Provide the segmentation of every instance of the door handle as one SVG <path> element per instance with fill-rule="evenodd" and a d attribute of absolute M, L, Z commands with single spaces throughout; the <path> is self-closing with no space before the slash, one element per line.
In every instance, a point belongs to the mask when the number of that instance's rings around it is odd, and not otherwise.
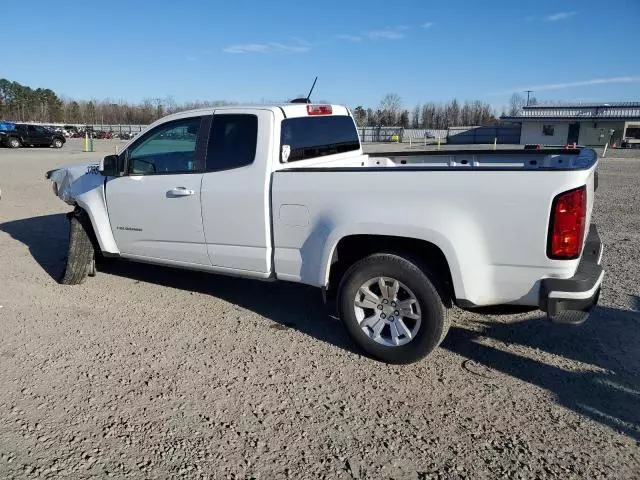
<path fill-rule="evenodd" d="M 169 196 L 176 197 L 191 196 L 195 194 L 194 190 L 188 189 L 184 187 L 174 187 L 174 188 L 170 190 L 167 192 Z"/>

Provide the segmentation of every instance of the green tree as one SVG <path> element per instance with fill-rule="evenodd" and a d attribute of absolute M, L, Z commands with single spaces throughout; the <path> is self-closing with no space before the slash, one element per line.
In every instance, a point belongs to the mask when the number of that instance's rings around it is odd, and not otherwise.
<path fill-rule="evenodd" d="M 365 126 L 366 124 L 367 117 L 367 113 L 365 109 L 361 106 L 359 106 L 354 109 L 353 113 L 355 122 L 356 122 L 357 126 Z"/>
<path fill-rule="evenodd" d="M 407 128 L 409 127 L 409 111 L 407 110 L 403 110 L 400 115 L 399 117 L 399 121 L 398 122 L 400 127 Z"/>
<path fill-rule="evenodd" d="M 80 107 L 77 101 L 76 102 L 75 100 L 71 102 L 69 112 L 69 118 L 66 120 L 73 123 L 80 123 L 82 122 L 80 110 Z"/>
<path fill-rule="evenodd" d="M 371 127 L 379 125 L 378 124 L 377 116 L 376 114 L 372 108 L 368 108 L 367 111 L 367 126 Z"/>

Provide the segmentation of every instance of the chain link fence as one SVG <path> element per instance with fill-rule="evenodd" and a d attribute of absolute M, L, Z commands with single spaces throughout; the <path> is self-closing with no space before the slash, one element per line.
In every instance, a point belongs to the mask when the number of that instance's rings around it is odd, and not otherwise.
<path fill-rule="evenodd" d="M 471 126 L 457 127 L 451 127 L 447 129 L 411 129 L 400 127 L 357 127 L 361 142 L 366 143 L 384 143 L 389 142 L 425 144 L 436 143 L 439 138 L 442 143 L 465 144 L 490 144 L 497 140 L 498 144 L 520 144 L 521 125 L 517 124 L 512 125 Z"/>

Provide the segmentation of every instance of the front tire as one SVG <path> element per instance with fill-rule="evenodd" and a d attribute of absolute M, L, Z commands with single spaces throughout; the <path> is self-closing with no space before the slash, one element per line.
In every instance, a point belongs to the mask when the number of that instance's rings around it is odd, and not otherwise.
<path fill-rule="evenodd" d="M 54 139 L 52 144 L 54 148 L 58 149 L 62 147 L 64 143 L 63 142 L 61 139 Z"/>
<path fill-rule="evenodd" d="M 18 148 L 22 146 L 21 142 L 18 138 L 14 137 L 11 137 L 7 142 L 8 146 L 11 148 Z"/>
<path fill-rule="evenodd" d="M 60 278 L 60 283 L 67 285 L 74 285 L 83 283 L 88 275 L 95 276 L 94 249 L 89 232 L 90 226 L 89 220 L 84 212 L 77 213 L 75 212 L 69 215 L 69 242 L 66 266 Z"/>
<path fill-rule="evenodd" d="M 425 357 L 439 345 L 447 334 L 450 324 L 447 309 L 433 282 L 438 282 L 435 276 L 412 259 L 394 254 L 378 253 L 369 256 L 354 264 L 345 274 L 339 288 L 339 303 L 340 313 L 349 334 L 356 344 L 373 357 L 386 363 L 403 364 L 415 362 Z"/>

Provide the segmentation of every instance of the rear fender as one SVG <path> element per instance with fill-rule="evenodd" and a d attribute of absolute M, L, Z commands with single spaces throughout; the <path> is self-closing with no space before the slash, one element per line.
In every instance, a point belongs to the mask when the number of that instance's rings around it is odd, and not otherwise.
<path fill-rule="evenodd" d="M 328 287 L 332 260 L 336 249 L 342 239 L 354 235 L 388 236 L 393 237 L 398 236 L 398 230 L 387 224 L 355 224 L 345 229 L 333 230 L 327 236 L 324 242 L 317 284 L 324 287 Z M 402 237 L 428 242 L 440 249 L 448 263 L 456 296 L 465 296 L 465 291 L 458 259 L 454 247 L 446 237 L 435 231 L 416 227 L 412 229 L 405 227 Z"/>

